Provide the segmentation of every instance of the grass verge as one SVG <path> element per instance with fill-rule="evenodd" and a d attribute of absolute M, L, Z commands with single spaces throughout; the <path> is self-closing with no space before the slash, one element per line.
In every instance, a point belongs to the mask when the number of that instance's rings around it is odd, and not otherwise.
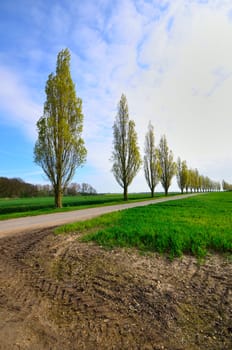
<path fill-rule="evenodd" d="M 135 247 L 142 251 L 155 251 L 161 253 L 168 253 L 170 257 L 180 256 L 184 253 L 189 253 L 203 258 L 210 251 L 227 253 L 232 254 L 232 218 L 231 214 L 232 200 L 232 192 L 225 193 L 215 193 L 205 194 L 186 199 L 161 203 L 144 207 L 139 207 L 109 214 L 86 221 L 62 226 L 56 230 L 56 233 L 68 232 L 85 233 L 82 237 L 82 241 L 94 241 L 103 246 L 108 247 Z"/>

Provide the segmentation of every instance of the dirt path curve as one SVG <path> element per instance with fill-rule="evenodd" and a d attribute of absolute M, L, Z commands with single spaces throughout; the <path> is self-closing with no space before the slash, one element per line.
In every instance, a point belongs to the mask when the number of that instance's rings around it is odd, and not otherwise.
<path fill-rule="evenodd" d="M 186 256 L 172 261 L 155 253 L 143 256 L 135 250 L 120 249 L 106 250 L 94 244 L 80 243 L 76 235 L 54 235 L 51 229 L 43 229 L 0 239 L 0 350 L 139 350 L 232 350 L 232 264 L 219 255 L 213 255 L 207 258 L 204 264 L 199 264 L 194 257 Z"/>
<path fill-rule="evenodd" d="M 162 202 L 175 200 L 187 198 L 197 195 L 195 192 L 194 194 L 178 195 L 172 197 L 155 199 L 146 201 L 116 205 L 102 207 L 98 207 L 86 209 L 67 212 L 50 214 L 27 217 L 0 221 L 0 238 L 23 231 L 52 227 L 65 224 L 70 222 L 79 221 L 83 221 L 103 214 L 125 209 L 141 206 L 144 206 L 152 204 L 156 204 Z"/>

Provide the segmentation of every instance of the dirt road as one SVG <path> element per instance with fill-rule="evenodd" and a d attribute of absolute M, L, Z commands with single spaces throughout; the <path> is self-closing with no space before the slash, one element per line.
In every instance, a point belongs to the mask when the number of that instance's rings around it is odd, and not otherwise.
<path fill-rule="evenodd" d="M 139 206 L 143 206 L 151 204 L 154 204 L 166 201 L 169 201 L 186 198 L 196 195 L 197 194 L 188 194 L 183 196 L 179 195 L 171 197 L 166 198 L 162 198 L 141 202 L 129 203 L 118 205 L 109 206 L 93 208 L 73 211 L 60 213 L 51 214 L 20 218 L 0 221 L 0 238 L 18 232 L 26 231 L 41 228 L 45 228 L 52 227 L 75 221 L 85 220 L 94 217 L 107 213 L 134 207 Z"/>

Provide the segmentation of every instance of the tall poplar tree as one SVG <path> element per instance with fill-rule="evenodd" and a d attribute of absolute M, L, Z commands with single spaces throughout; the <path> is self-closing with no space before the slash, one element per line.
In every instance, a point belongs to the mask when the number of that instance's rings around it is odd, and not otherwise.
<path fill-rule="evenodd" d="M 148 128 L 148 132 L 147 132 L 145 137 L 144 160 L 144 168 L 145 178 L 149 187 L 151 191 L 151 197 L 154 197 L 154 194 L 155 188 L 159 181 L 160 177 L 160 169 L 158 159 L 158 151 L 155 146 L 155 142 L 154 129 L 153 125 L 149 122 Z"/>
<path fill-rule="evenodd" d="M 184 191 L 188 186 L 189 174 L 187 165 L 186 161 L 181 161 L 180 157 L 178 157 L 177 162 L 177 171 L 176 175 L 177 179 L 177 183 L 181 191 L 182 194 Z"/>
<path fill-rule="evenodd" d="M 45 90 L 46 94 L 46 101 L 44 104 L 44 110 L 43 115 L 37 122 L 38 137 L 34 149 L 34 160 L 43 170 L 53 187 L 55 199 L 55 206 L 59 208 L 62 207 L 62 199 L 63 193 L 69 183 L 73 177 L 77 167 L 81 166 L 85 161 L 87 152 L 81 135 L 83 127 L 82 100 L 76 96 L 75 87 L 70 74 L 70 54 L 68 48 L 59 52 L 57 59 L 56 74 L 50 74 L 47 81 Z"/>
<path fill-rule="evenodd" d="M 122 94 L 118 107 L 118 111 L 115 122 L 113 126 L 113 148 L 114 146 L 112 157 L 113 164 L 112 171 L 118 184 L 123 188 L 124 194 L 124 200 L 128 200 L 128 187 L 138 172 L 142 162 L 141 161 L 139 149 L 137 141 L 137 134 L 135 130 L 135 123 L 133 120 L 129 120 L 129 116 L 128 107 L 126 96 Z"/>
<path fill-rule="evenodd" d="M 165 135 L 163 136 L 162 136 L 160 141 L 158 150 L 159 158 L 160 169 L 161 173 L 160 178 L 161 183 L 165 191 L 165 195 L 167 196 L 169 187 L 170 187 L 171 183 L 171 181 L 176 172 L 176 164 L 173 159 L 173 154 L 171 150 L 169 150 L 169 149 Z"/>

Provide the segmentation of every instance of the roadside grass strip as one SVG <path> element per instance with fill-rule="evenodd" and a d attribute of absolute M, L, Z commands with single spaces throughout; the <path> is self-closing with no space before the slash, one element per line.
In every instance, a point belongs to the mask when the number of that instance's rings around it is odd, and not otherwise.
<path fill-rule="evenodd" d="M 63 208 L 56 209 L 54 206 L 54 198 L 52 197 L 17 198 L 14 199 L 10 198 L 0 198 L 0 220 L 29 216 L 33 216 L 43 214 L 48 214 L 52 213 L 83 209 L 110 205 L 121 204 L 126 203 L 123 199 L 122 194 L 99 194 L 95 195 L 91 195 L 63 196 Z M 149 193 L 134 193 L 129 195 L 128 203 L 132 202 L 136 202 L 148 200 L 151 200 L 151 197 Z M 156 193 L 154 199 L 164 197 L 164 193 Z M 177 193 L 170 193 L 171 197 Z"/>
<path fill-rule="evenodd" d="M 191 254 L 201 258 L 212 252 L 232 254 L 232 192 L 221 192 L 219 193 L 211 193 L 174 201 L 170 201 L 121 211 L 103 215 L 99 217 L 82 222 L 65 225 L 56 229 L 56 233 L 73 232 L 81 234 L 81 241 L 94 241 L 100 245 L 108 248 L 119 247 L 134 247 L 142 251 L 160 252 L 161 254 L 166 253 L 172 258 L 181 256 L 183 254 Z"/>

